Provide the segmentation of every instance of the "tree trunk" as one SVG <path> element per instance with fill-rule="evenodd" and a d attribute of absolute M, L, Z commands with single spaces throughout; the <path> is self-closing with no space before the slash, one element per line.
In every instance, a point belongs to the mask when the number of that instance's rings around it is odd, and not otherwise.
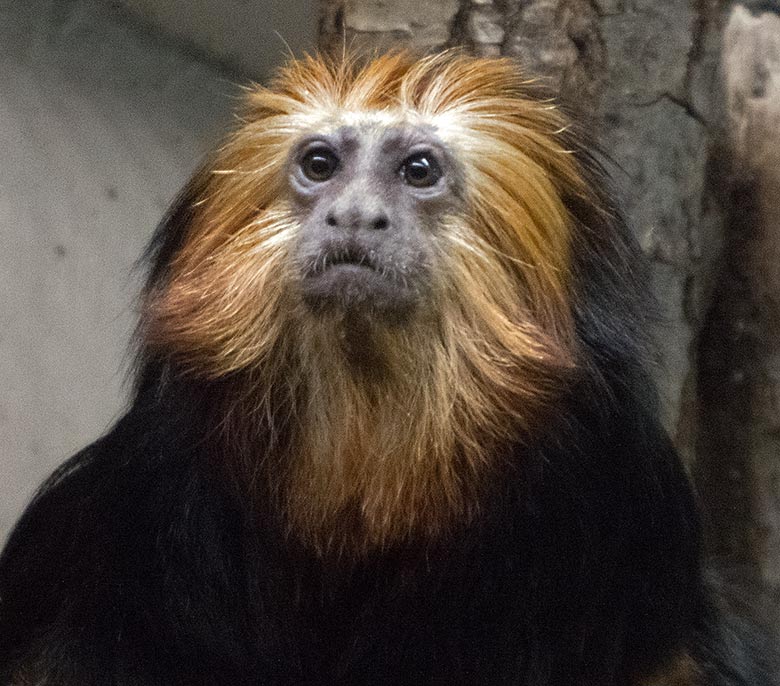
<path fill-rule="evenodd" d="M 728 136 L 721 142 L 725 152 L 722 165 L 727 234 L 710 318 L 701 338 L 701 416 L 699 481 L 702 493 L 711 507 L 713 529 L 719 531 L 717 552 L 731 559 L 755 564 L 761 576 L 780 596 L 780 17 L 766 12 L 755 16 L 738 4 L 731 13 L 725 27 L 722 59 Z"/>
<path fill-rule="evenodd" d="M 768 12 L 755 16 L 742 5 L 716 0 L 343 0 L 322 0 L 320 40 L 326 52 L 346 44 L 361 52 L 401 47 L 421 54 L 460 44 L 475 54 L 512 56 L 524 71 L 544 78 L 567 104 L 596 129 L 610 159 L 630 222 L 653 265 L 654 286 L 659 303 L 657 379 L 662 397 L 664 421 L 696 479 L 704 500 L 713 552 L 727 561 L 747 565 L 780 592 L 780 255 L 780 73 L 780 18 Z"/>

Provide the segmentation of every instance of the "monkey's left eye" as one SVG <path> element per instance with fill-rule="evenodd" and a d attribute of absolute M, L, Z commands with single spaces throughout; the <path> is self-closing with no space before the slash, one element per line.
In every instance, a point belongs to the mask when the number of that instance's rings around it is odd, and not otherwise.
<path fill-rule="evenodd" d="M 435 158 L 429 153 L 418 153 L 411 156 L 404 161 L 401 167 L 400 172 L 403 179 L 407 184 L 419 188 L 431 187 L 437 183 L 443 174 Z"/>
<path fill-rule="evenodd" d="M 335 154 L 325 148 L 317 148 L 306 153 L 300 163 L 300 167 L 303 173 L 309 180 L 317 182 L 322 182 L 330 179 L 338 168 L 339 161 Z"/>

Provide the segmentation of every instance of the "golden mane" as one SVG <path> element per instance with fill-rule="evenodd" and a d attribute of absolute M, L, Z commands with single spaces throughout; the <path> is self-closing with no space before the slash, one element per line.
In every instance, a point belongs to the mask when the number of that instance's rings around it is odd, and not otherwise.
<path fill-rule="evenodd" d="M 151 286 L 146 295 L 143 330 L 147 346 L 162 350 L 187 371 L 206 380 L 244 374 L 243 405 L 231 400 L 236 422 L 250 422 L 259 412 L 273 423 L 283 393 L 286 418 L 295 417 L 284 468 L 269 477 L 292 532 L 316 548 L 363 551 L 386 546 L 411 535 L 435 536 L 470 516 L 496 447 L 532 432 L 577 357 L 570 291 L 571 220 L 562 196 L 588 197 L 576 160 L 560 139 L 566 122 L 552 104 L 534 99 L 513 62 L 447 53 L 415 61 L 404 55 L 383 56 L 366 65 L 311 57 L 288 64 L 269 87 L 249 90 L 242 122 L 195 181 L 197 199 L 192 224 L 162 283 Z M 465 194 L 464 209 L 447 218 L 437 258 L 434 315 L 392 330 L 379 327 L 368 336 L 387 370 L 381 389 L 349 371 L 337 346 L 339 322 L 313 319 L 299 299 L 291 254 L 299 227 L 286 190 L 289 150 L 304 136 L 345 126 L 415 124 L 432 127 L 458 161 Z M 242 447 L 242 460 L 262 464 L 263 446 Z"/>

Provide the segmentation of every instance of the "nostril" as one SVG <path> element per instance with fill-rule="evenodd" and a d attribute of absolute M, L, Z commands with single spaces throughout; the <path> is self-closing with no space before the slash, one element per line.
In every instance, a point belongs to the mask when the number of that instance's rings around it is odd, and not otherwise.
<path fill-rule="evenodd" d="M 374 230 L 383 230 L 387 229 L 389 224 L 388 220 L 385 216 L 381 216 L 374 221 L 373 226 Z"/>
<path fill-rule="evenodd" d="M 331 212 L 329 212 L 326 217 L 326 221 L 327 225 L 332 227 L 337 226 L 337 221 L 335 215 Z"/>

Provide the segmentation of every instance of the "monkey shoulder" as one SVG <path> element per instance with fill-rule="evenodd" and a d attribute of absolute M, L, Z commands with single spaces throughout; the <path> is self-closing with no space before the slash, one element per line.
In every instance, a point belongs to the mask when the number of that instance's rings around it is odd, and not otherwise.
<path fill-rule="evenodd" d="M 228 617 L 239 623 L 240 584 L 234 584 L 236 538 L 224 498 L 195 463 L 196 457 L 168 442 L 131 412 L 104 437 L 66 462 L 44 484 L 13 531 L 0 560 L 0 676 L 8 680 L 19 670 L 36 683 L 101 683 L 102 666 L 112 675 L 126 673 L 129 684 L 134 670 L 143 671 L 141 665 L 153 665 L 163 683 L 168 666 L 160 651 L 181 657 L 184 647 L 231 655 L 230 637 L 235 629 L 223 625 Z M 142 683 L 156 684 L 155 675 L 145 674 Z"/>

